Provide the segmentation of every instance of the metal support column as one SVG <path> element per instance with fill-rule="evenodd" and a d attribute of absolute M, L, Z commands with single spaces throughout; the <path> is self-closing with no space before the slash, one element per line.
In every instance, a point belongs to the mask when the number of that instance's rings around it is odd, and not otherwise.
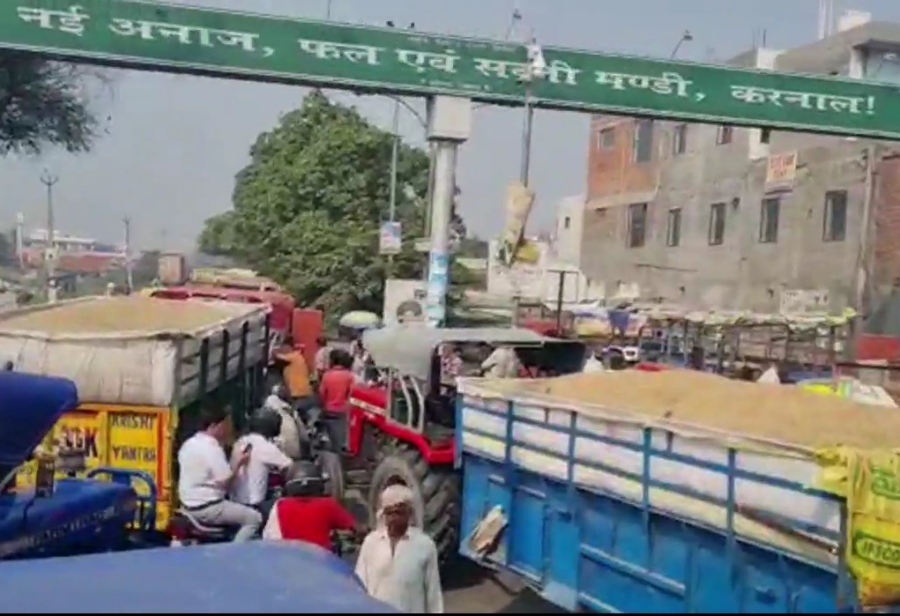
<path fill-rule="evenodd" d="M 454 141 L 439 140 L 434 143 L 435 153 L 430 242 L 431 246 L 429 255 L 426 314 L 428 324 L 433 327 L 438 327 L 444 324 L 446 316 L 446 299 L 449 287 L 450 260 L 449 249 L 449 240 L 452 209 L 455 187 L 455 176 L 458 147 L 458 143 Z"/>

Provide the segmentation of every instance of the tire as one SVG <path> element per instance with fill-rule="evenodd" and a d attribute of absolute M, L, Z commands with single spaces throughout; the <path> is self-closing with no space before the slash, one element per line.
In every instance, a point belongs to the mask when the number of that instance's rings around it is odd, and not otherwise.
<path fill-rule="evenodd" d="M 344 479 L 342 465 L 340 455 L 331 451 L 320 451 L 318 454 L 318 459 L 321 471 L 329 476 L 326 482 L 326 493 L 340 502 L 343 500 L 344 492 Z"/>
<path fill-rule="evenodd" d="M 457 553 L 460 530 L 461 501 L 459 476 L 452 468 L 442 469 L 431 468 L 417 450 L 407 447 L 403 447 L 386 455 L 377 466 L 373 474 L 368 497 L 368 506 L 371 526 L 375 528 L 379 496 L 391 480 L 399 480 L 414 492 L 415 525 L 427 532 L 435 542 L 441 564 L 446 564 Z"/>

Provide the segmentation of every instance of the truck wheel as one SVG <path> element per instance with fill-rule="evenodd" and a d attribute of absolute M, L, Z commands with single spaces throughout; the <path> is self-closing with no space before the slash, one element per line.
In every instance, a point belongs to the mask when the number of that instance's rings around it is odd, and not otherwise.
<path fill-rule="evenodd" d="M 329 477 L 326 483 L 326 493 L 340 502 L 343 498 L 344 494 L 344 483 L 343 470 L 340 455 L 331 451 L 322 451 L 318 453 L 320 470 Z"/>
<path fill-rule="evenodd" d="M 379 498 L 384 489 L 393 482 L 400 482 L 412 489 L 414 496 L 415 525 L 427 532 L 435 542 L 441 562 L 445 563 L 457 552 L 460 529 L 460 482 L 458 474 L 451 468 L 431 468 L 416 449 L 404 447 L 386 455 L 377 466 L 373 474 L 368 499 L 371 526 L 375 527 Z"/>

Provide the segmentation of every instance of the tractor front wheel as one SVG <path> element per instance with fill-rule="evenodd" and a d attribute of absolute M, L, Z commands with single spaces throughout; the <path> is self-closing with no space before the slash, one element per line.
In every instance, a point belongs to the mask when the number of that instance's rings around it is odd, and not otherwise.
<path fill-rule="evenodd" d="M 414 492 L 414 524 L 427 532 L 435 542 L 441 564 L 445 563 L 457 552 L 460 529 L 460 478 L 453 468 L 431 468 L 417 450 L 407 447 L 402 447 L 386 455 L 374 470 L 370 487 L 368 502 L 371 525 L 375 527 L 380 493 L 393 482 L 403 483 Z"/>

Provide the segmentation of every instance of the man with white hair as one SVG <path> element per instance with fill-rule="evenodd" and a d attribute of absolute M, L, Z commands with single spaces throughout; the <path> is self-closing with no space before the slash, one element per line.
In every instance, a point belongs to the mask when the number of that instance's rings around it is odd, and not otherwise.
<path fill-rule="evenodd" d="M 437 549 L 432 539 L 419 529 L 411 525 L 414 497 L 413 493 L 406 485 L 392 484 L 381 493 L 378 515 L 379 523 L 377 528 L 368 534 L 361 547 L 356 565 L 356 573 L 371 596 L 384 602 L 405 613 L 430 614 L 444 613 L 444 607 L 438 565 Z"/>

